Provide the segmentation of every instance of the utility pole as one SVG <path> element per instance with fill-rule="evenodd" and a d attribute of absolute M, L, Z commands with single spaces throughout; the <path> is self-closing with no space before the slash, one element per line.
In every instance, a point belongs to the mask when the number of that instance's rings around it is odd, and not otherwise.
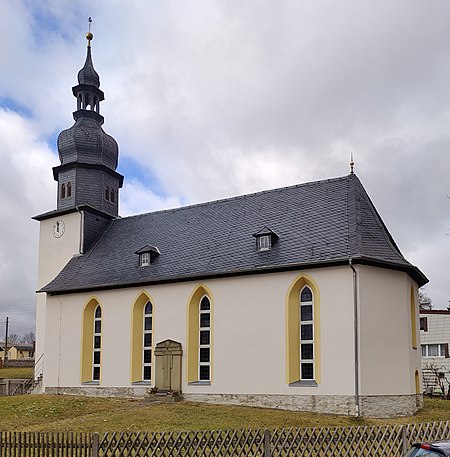
<path fill-rule="evenodd" d="M 5 365 L 8 359 L 8 335 L 9 319 L 10 318 L 6 317 L 6 327 L 5 338 L 4 357 L 4 358 Z"/>

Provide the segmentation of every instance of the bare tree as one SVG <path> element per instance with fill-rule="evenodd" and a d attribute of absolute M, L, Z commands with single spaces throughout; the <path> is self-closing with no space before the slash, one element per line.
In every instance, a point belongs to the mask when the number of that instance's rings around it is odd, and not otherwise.
<path fill-rule="evenodd" d="M 444 399 L 450 400 L 450 371 L 447 367 L 439 366 L 434 363 L 428 363 L 423 370 L 423 380 L 425 387 L 432 388 L 437 385 L 440 389 Z"/>
<path fill-rule="evenodd" d="M 20 343 L 21 339 L 22 338 L 18 335 L 14 333 L 8 335 L 8 348 L 19 343 Z"/>
<path fill-rule="evenodd" d="M 419 289 L 419 309 L 428 310 L 432 309 L 432 301 L 431 299 L 427 294 L 426 290 L 423 287 Z"/>
<path fill-rule="evenodd" d="M 22 337 L 21 342 L 22 344 L 29 345 L 33 345 L 35 342 L 35 333 L 32 331 L 27 333 Z"/>

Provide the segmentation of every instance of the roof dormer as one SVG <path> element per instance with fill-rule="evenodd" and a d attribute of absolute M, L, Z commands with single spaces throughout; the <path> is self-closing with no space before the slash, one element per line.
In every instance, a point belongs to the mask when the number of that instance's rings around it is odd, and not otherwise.
<path fill-rule="evenodd" d="M 158 248 L 154 246 L 148 245 L 146 245 L 134 253 L 139 255 L 139 266 L 147 266 L 154 262 L 155 258 L 160 255 L 160 252 Z"/>
<path fill-rule="evenodd" d="M 259 251 L 267 251 L 271 250 L 273 245 L 279 237 L 275 232 L 266 226 L 265 225 L 262 229 L 252 235 L 252 236 L 256 238 L 256 249 L 259 253 Z"/>

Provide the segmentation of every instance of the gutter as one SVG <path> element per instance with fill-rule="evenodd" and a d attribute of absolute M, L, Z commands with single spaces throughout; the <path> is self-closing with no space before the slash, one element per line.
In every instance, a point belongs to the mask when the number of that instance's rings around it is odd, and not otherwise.
<path fill-rule="evenodd" d="M 349 265 L 353 272 L 353 298 L 354 320 L 354 372 L 355 394 L 355 418 L 358 418 L 360 415 L 360 403 L 359 380 L 359 342 L 358 319 L 358 300 L 357 277 L 357 272 L 352 263 L 352 258 L 348 258 Z"/>
<path fill-rule="evenodd" d="M 79 248 L 79 252 L 80 254 L 84 254 L 84 219 L 85 215 L 84 214 L 84 210 L 78 206 L 76 206 L 76 210 L 80 213 L 80 235 Z"/>

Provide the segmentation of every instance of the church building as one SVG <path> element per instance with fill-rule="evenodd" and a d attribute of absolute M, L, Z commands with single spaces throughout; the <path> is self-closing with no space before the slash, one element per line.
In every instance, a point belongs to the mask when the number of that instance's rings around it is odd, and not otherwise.
<path fill-rule="evenodd" d="M 36 377 L 40 377 L 44 393 L 142 397 L 158 393 L 174 394 L 191 401 L 382 417 L 412 414 L 421 406 L 418 288 L 428 282 L 423 273 L 404 258 L 352 168 L 350 175 L 123 218 L 119 216 L 119 200 L 124 177 L 117 172 L 118 144 L 104 131 L 100 105 L 104 98 L 98 75 L 93 66 L 89 32 L 86 61 L 72 90 L 77 102 L 73 126 L 61 132 L 58 139 L 59 165 L 52 169 L 57 186 L 57 209 L 34 217 L 40 224 L 37 304 Z"/>

